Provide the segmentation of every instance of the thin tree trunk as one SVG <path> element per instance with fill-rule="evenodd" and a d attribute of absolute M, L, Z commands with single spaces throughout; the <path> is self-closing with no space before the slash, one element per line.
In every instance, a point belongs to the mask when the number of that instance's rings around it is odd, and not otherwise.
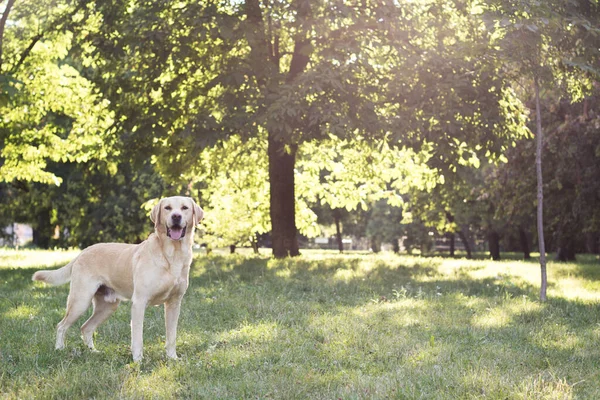
<path fill-rule="evenodd" d="M 587 232 L 586 235 L 586 251 L 591 254 L 598 254 L 599 250 L 598 241 L 598 236 L 597 232 Z"/>
<path fill-rule="evenodd" d="M 519 227 L 519 234 L 521 249 L 524 255 L 524 259 L 527 260 L 531 259 L 531 258 L 528 239 L 525 230 L 521 227 Z"/>
<path fill-rule="evenodd" d="M 251 240 L 251 244 L 254 254 L 259 254 L 259 250 L 258 239 L 256 235 L 253 235 L 252 239 Z"/>
<path fill-rule="evenodd" d="M 472 259 L 472 253 L 471 248 L 466 236 L 463 231 L 464 230 L 459 230 L 457 233 L 463 244 L 467 253 L 467 259 Z"/>
<path fill-rule="evenodd" d="M 494 261 L 496 261 L 500 260 L 500 247 L 499 243 L 500 237 L 498 233 L 494 230 L 490 230 L 488 234 L 488 239 L 490 255 Z"/>
<path fill-rule="evenodd" d="M 236 245 L 233 244 L 229 246 L 230 252 L 230 254 L 235 254 L 236 249 Z"/>
<path fill-rule="evenodd" d="M 341 231 L 340 220 L 340 213 L 339 209 L 335 209 L 334 208 L 333 213 L 336 229 L 336 238 L 338 246 L 339 252 L 343 254 L 343 244 Z"/>
<path fill-rule="evenodd" d="M 372 237 L 371 238 L 371 250 L 375 253 L 379 253 L 381 250 L 381 244 L 379 240 L 374 236 Z"/>
<path fill-rule="evenodd" d="M 466 239 L 466 237 L 463 232 L 459 230 L 458 232 L 457 232 L 467 252 L 467 258 L 471 260 L 472 256 L 470 246 Z M 455 257 L 455 233 L 450 233 L 450 256 Z M 446 211 L 446 217 L 448 222 L 452 224 L 455 222 L 455 218 L 450 212 Z"/>
<path fill-rule="evenodd" d="M 449 234 L 448 232 L 449 242 L 449 255 L 450 257 L 454 257 L 455 255 L 455 233 L 451 232 Z"/>
<path fill-rule="evenodd" d="M 43 209 L 45 210 L 40 211 L 36 217 L 36 223 L 33 228 L 33 244 L 38 247 L 44 249 L 49 249 L 53 230 L 52 231 L 52 226 L 50 223 L 50 210 Z"/>
<path fill-rule="evenodd" d="M 393 244 L 393 250 L 395 254 L 399 254 L 400 252 L 400 240 L 399 238 L 395 238 L 393 241 L 392 246 Z"/>
<path fill-rule="evenodd" d="M 547 283 L 547 276 L 546 259 L 544 235 L 543 210 L 543 188 L 542 165 L 542 154 L 543 136 L 541 120 L 541 110 L 539 94 L 539 82 L 536 76 L 534 80 L 535 92 L 536 114 L 536 164 L 537 186 L 537 224 L 540 259 L 541 276 L 540 297 L 540 301 L 546 301 Z"/>

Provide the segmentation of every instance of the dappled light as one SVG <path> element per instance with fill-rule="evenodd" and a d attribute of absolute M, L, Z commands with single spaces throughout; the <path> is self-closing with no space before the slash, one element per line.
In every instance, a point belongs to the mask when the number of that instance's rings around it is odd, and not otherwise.
<path fill-rule="evenodd" d="M 579 0 L 515 1 L 501 0 L 334 0 L 132 1 L 0 0 L 0 398 L 400 399 L 433 398 L 553 399 L 600 398 L 600 84 L 600 1 Z M 39 282 L 51 274 L 86 290 L 75 316 L 95 293 L 96 314 L 89 308 L 80 319 L 96 315 L 82 332 L 87 345 L 95 341 L 99 352 L 89 352 L 76 328 L 66 333 L 66 350 L 54 351 L 56 324 L 62 319 L 70 288 Z M 60 268 L 96 243 L 112 243 L 105 257 L 117 259 L 118 285 L 90 270 L 87 280 L 71 278 L 71 266 L 56 274 L 35 270 Z M 161 198 L 180 195 L 192 198 L 190 225 L 163 226 Z M 148 307 L 136 290 L 153 275 L 157 302 L 183 298 L 182 306 Z M 146 250 L 149 238 L 170 252 L 147 252 L 156 263 L 143 263 L 139 252 L 116 257 L 122 242 Z M 124 302 L 95 334 L 90 333 L 120 294 L 120 283 L 137 306 Z M 134 274 L 128 272 L 121 257 L 134 260 Z M 164 230 L 169 240 L 155 234 Z"/>
<path fill-rule="evenodd" d="M 258 256 L 198 256 L 193 263 L 190 288 L 183 302 L 178 342 L 182 360 L 165 362 L 163 358 L 163 317 L 161 308 L 148 308 L 145 327 L 146 361 L 140 365 L 129 364 L 129 311 L 126 303 L 99 329 L 96 341 L 99 354 L 86 351 L 74 331 L 67 337 L 67 351 L 52 351 L 54 326 L 62 316 L 67 287 L 46 288 L 29 280 L 33 270 L 17 251 L 5 251 L 0 273 L 3 279 L 12 277 L 0 302 L 1 327 L 2 385 L 10 396 L 29 396 L 41 387 L 50 395 L 60 397 L 75 393 L 95 398 L 116 393 L 123 397 L 194 397 L 200 394 L 209 398 L 258 397 L 365 398 L 406 397 L 455 398 L 486 395 L 512 397 L 585 397 L 600 390 L 594 378 L 600 353 L 596 345 L 600 337 L 599 296 L 581 295 L 581 289 L 595 282 L 585 274 L 587 263 L 551 265 L 550 271 L 570 279 L 553 279 L 552 299 L 544 304 L 537 301 L 537 287 L 531 282 L 530 269 L 539 272 L 533 263 L 508 261 L 498 264 L 483 260 L 425 258 L 390 255 L 329 255 L 312 252 L 301 258 L 278 260 Z M 40 252 L 35 258 L 44 258 L 49 266 L 62 257 L 62 253 Z M 8 270 L 13 259 L 26 267 Z M 68 376 L 69 386 L 60 384 Z"/>

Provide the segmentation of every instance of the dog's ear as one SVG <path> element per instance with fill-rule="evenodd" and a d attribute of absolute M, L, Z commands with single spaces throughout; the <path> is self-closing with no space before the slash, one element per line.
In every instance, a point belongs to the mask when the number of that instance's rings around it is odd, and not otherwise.
<path fill-rule="evenodd" d="M 204 213 L 201 207 L 197 205 L 195 201 L 194 200 L 190 198 L 192 202 L 193 206 L 193 221 L 194 225 L 198 225 L 203 218 L 204 217 Z"/>
<path fill-rule="evenodd" d="M 153 223 L 154 221 L 155 227 L 155 228 L 159 228 L 160 220 L 162 199 L 153 207 L 153 208 L 150 214 L 150 218 Z"/>

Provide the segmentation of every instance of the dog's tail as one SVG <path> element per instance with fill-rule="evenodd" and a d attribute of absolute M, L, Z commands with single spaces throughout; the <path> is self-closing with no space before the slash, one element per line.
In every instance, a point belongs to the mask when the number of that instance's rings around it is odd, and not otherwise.
<path fill-rule="evenodd" d="M 43 270 L 35 272 L 31 280 L 38 281 L 42 281 L 48 284 L 53 285 L 60 285 L 65 283 L 70 282 L 71 278 L 72 269 L 75 259 L 68 264 L 60 269 L 54 270 Z"/>

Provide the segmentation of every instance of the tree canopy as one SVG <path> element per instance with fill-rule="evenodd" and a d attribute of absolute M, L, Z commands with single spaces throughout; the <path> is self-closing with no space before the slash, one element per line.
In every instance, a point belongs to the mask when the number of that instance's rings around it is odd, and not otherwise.
<path fill-rule="evenodd" d="M 543 105 L 561 110 L 585 107 L 573 120 L 544 109 L 541 116 L 552 130 L 543 145 L 549 150 L 550 171 L 576 159 L 582 167 L 557 169 L 544 188 L 549 197 L 566 199 L 563 192 L 573 186 L 574 200 L 592 216 L 569 224 L 562 208 L 552 207 L 549 228 L 557 238 L 549 244 L 555 249 L 569 231 L 600 232 L 591 202 L 598 194 L 587 178 L 594 174 L 597 154 L 588 150 L 595 145 L 595 88 L 598 74 L 598 3 L 593 1 L 521 1 L 421 0 L 408 2 L 275 0 L 149 2 L 128 0 L 60 1 L 3 1 L 0 6 L 0 189 L 10 204 L 41 209 L 30 222 L 49 235 L 60 226 L 60 245 L 82 245 L 116 236 L 137 241 L 145 235 L 143 205 L 167 193 L 186 193 L 199 198 L 207 209 L 205 242 L 217 245 L 246 245 L 256 242 L 257 235 L 270 234 L 276 258 L 298 254 L 298 233 L 309 238 L 320 234 L 319 217 L 330 209 L 341 237 L 344 223 L 349 233 L 359 226 L 365 236 L 392 238 L 412 232 L 420 238 L 426 227 L 442 235 L 458 234 L 465 243 L 475 236 L 488 238 L 490 248 L 519 230 L 527 236 L 532 224 L 531 165 L 533 82 L 538 82 Z M 2 207 L 2 221 L 27 219 L 7 206 Z M 122 212 L 137 215 L 129 228 L 117 221 Z M 86 222 L 84 215 L 116 214 L 93 224 Z M 508 186 L 516 189 L 511 198 L 502 192 Z M 385 228 L 377 220 L 398 221 Z M 103 209 L 106 202 L 116 204 L 115 209 Z"/>

